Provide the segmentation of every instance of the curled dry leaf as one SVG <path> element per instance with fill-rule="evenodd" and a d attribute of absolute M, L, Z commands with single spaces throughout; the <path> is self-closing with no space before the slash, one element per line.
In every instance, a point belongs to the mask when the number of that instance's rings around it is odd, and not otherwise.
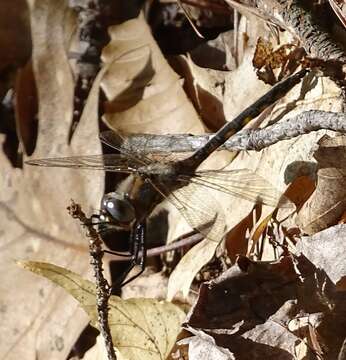
<path fill-rule="evenodd" d="M 180 330 L 180 326 L 186 314 L 178 306 L 166 301 L 157 301 L 152 299 L 140 298 L 124 300 L 115 296 L 111 296 L 109 303 L 109 322 L 112 338 L 115 346 L 124 358 L 131 360 L 139 359 L 162 360 L 166 359 L 175 343 L 176 338 Z M 51 264 L 36 262 L 22 261 L 17 263 L 28 270 L 45 277 L 62 287 L 76 299 L 89 316 L 93 325 L 97 327 L 96 294 L 95 285 L 91 282 L 68 270 Z"/>
<path fill-rule="evenodd" d="M 316 189 L 308 200 L 304 205 L 299 212 L 299 216 L 297 222 L 301 229 L 308 234 L 314 234 L 332 225 L 336 224 L 341 217 L 346 207 L 346 158 L 345 154 L 346 144 L 346 137 L 341 135 L 333 138 L 326 136 L 321 139 L 318 143 L 318 149 L 314 152 L 314 156 L 318 163 L 317 182 Z"/>
<path fill-rule="evenodd" d="M 300 64 L 300 61 L 305 53 L 304 48 L 298 48 L 292 44 L 284 44 L 274 51 L 274 49 L 270 41 L 267 41 L 260 37 L 258 40 L 254 56 L 252 63 L 257 70 L 256 72 L 258 77 L 266 83 L 273 85 L 278 81 L 282 79 L 282 77 L 295 71 Z M 279 70 L 280 70 L 279 74 L 274 74 Z"/>
<path fill-rule="evenodd" d="M 101 57 L 107 65 L 111 60 L 112 63 L 102 81 L 102 87 L 108 99 L 103 118 L 107 125 L 116 131 L 125 132 L 150 133 L 194 133 L 202 132 L 203 128 L 198 116 L 183 90 L 181 81 L 178 76 L 170 67 L 158 47 L 144 18 L 141 16 L 135 19 L 130 20 L 118 26 L 114 26 L 110 28 L 111 41 L 105 48 Z M 120 57 L 119 61 L 113 61 L 114 57 Z"/>

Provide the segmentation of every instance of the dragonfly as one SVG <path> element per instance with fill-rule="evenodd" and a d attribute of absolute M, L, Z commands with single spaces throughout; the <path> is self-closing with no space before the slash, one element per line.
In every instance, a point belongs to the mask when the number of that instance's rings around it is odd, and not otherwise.
<path fill-rule="evenodd" d="M 119 152 L 118 153 L 28 160 L 26 164 L 40 166 L 98 170 L 128 174 L 127 178 L 115 191 L 105 194 L 102 199 L 100 213 L 92 215 L 103 223 L 110 224 L 123 229 L 131 229 L 129 257 L 130 263 L 127 269 L 113 286 L 124 286 L 142 273 L 145 269 L 146 257 L 146 221 L 156 206 L 166 199 L 176 207 L 193 229 L 197 230 L 210 240 L 219 243 L 225 233 L 225 216 L 215 199 L 216 193 L 242 198 L 250 201 L 276 207 L 289 206 L 293 204 L 265 179 L 257 174 L 247 169 L 229 170 L 198 170 L 199 165 L 231 136 L 245 125 L 252 118 L 256 116 L 267 106 L 275 101 L 296 84 L 306 74 L 306 70 L 297 73 L 275 85 L 272 89 L 234 119 L 219 130 L 206 144 L 191 155 L 181 160 L 171 160 L 156 154 L 149 154 L 143 155 L 139 149 L 125 149 L 121 147 L 122 136 L 111 130 L 100 133 L 101 142 Z M 131 270 L 138 265 L 141 271 L 131 277 L 127 278 Z"/>

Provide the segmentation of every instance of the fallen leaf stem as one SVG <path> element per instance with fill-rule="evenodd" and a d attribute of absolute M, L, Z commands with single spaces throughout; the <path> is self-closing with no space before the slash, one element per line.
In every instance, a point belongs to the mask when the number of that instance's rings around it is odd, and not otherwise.
<path fill-rule="evenodd" d="M 98 315 L 98 323 L 99 329 L 104 339 L 108 358 L 110 360 L 117 360 L 109 326 L 108 319 L 108 302 L 111 295 L 111 288 L 107 281 L 103 275 L 103 266 L 102 259 L 104 253 L 102 249 L 102 240 L 94 227 L 90 218 L 86 217 L 79 204 L 77 204 L 72 200 L 68 210 L 70 214 L 73 218 L 79 219 L 82 224 L 87 228 L 87 235 L 89 239 L 89 251 L 91 258 L 90 262 L 93 268 L 96 282 L 96 303 Z"/>

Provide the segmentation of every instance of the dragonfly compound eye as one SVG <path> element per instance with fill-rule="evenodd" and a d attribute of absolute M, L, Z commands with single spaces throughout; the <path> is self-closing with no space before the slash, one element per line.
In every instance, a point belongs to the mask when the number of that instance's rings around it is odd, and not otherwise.
<path fill-rule="evenodd" d="M 115 192 L 111 192 L 103 196 L 101 205 L 102 211 L 106 212 L 115 222 L 127 224 L 131 222 L 135 219 L 135 210 L 129 199 L 123 194 L 120 194 Z"/>

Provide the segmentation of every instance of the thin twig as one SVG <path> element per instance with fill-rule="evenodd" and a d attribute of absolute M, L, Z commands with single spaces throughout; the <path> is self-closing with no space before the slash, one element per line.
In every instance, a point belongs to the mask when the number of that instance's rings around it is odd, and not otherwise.
<path fill-rule="evenodd" d="M 89 244 L 89 251 L 91 258 L 91 264 L 94 270 L 94 274 L 96 281 L 96 301 L 98 316 L 99 329 L 104 339 L 108 357 L 109 360 L 116 360 L 116 355 L 115 353 L 108 320 L 108 301 L 111 295 L 111 288 L 103 275 L 103 270 L 102 257 L 103 259 L 102 241 L 98 233 L 94 227 L 90 218 L 86 217 L 85 213 L 81 209 L 80 205 L 71 200 L 71 204 L 68 208 L 69 213 L 73 218 L 77 218 L 87 229 L 87 235 L 90 239 Z"/>
<path fill-rule="evenodd" d="M 315 131 L 322 130 L 329 130 L 342 133 L 346 133 L 346 114 L 342 113 L 329 112 L 316 110 L 311 110 L 299 114 L 292 118 L 277 123 L 262 129 L 245 129 L 234 135 L 223 145 L 218 150 L 222 150 L 238 151 L 245 150 L 254 150 L 259 151 L 282 140 L 286 140 Z M 158 153 L 191 152 L 203 146 L 214 134 L 194 135 L 181 134 L 171 135 L 135 134 L 123 138 L 119 148 L 136 152 L 140 149 L 141 154 L 152 153 Z"/>
<path fill-rule="evenodd" d="M 229 139 L 229 138 L 242 129 L 253 119 L 262 113 L 264 109 L 273 104 L 284 96 L 296 85 L 300 82 L 309 71 L 306 69 L 302 69 L 296 73 L 291 75 L 277 83 L 267 92 L 259 98 L 251 105 L 244 110 L 237 116 L 235 118 L 228 122 L 211 137 L 205 145 L 197 150 L 188 158 L 176 163 L 176 166 L 184 171 L 195 171 L 200 164 L 209 157 L 211 153 L 217 149 Z"/>
<path fill-rule="evenodd" d="M 146 256 L 147 258 L 157 256 L 165 253 L 171 251 L 180 249 L 185 247 L 194 245 L 202 241 L 205 237 L 200 233 L 196 233 L 196 231 L 192 231 L 179 237 L 171 243 L 165 245 L 152 248 L 148 250 Z M 126 257 L 109 254 L 111 255 L 105 254 L 105 259 L 112 261 L 128 261 L 130 260 Z M 142 256 L 140 252 L 139 257 Z"/>

